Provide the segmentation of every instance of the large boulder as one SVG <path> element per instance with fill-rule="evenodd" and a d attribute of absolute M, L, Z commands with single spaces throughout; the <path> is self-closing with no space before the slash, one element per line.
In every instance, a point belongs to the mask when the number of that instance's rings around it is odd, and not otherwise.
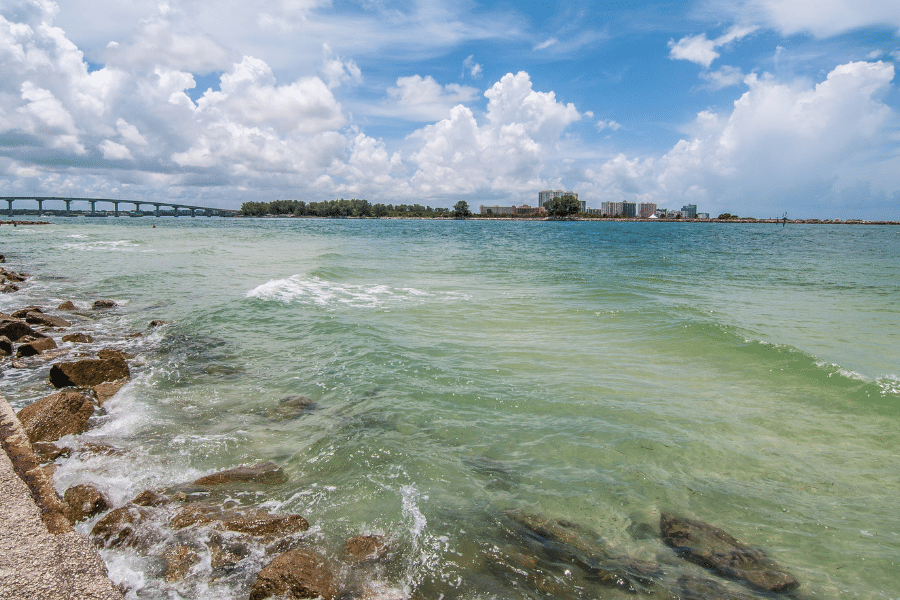
<path fill-rule="evenodd" d="M 109 358 L 89 359 L 71 362 L 57 363 L 51 367 L 49 377 L 51 383 L 57 388 L 74 386 L 79 387 L 91 387 L 101 383 L 130 378 L 130 372 L 126 361 L 117 355 Z"/>
<path fill-rule="evenodd" d="M 69 311 L 73 311 L 78 310 L 76 306 L 70 301 L 66 301 L 62 303 L 56 308 L 59 310 Z"/>
<path fill-rule="evenodd" d="M 18 342 L 22 337 L 29 336 L 33 338 L 46 337 L 36 331 L 23 320 L 11 317 L 0 320 L 0 335 L 4 336 L 13 342 Z"/>
<path fill-rule="evenodd" d="M 799 582 L 786 569 L 769 558 L 760 550 L 751 548 L 736 539 L 728 533 L 705 522 L 679 517 L 669 513 L 661 513 L 660 525 L 663 541 L 688 561 L 701 565 L 724 577 L 742 581 L 754 589 L 767 592 L 787 592 L 795 589 Z"/>
<path fill-rule="evenodd" d="M 92 388 L 96 395 L 98 403 L 101 407 L 108 400 L 114 396 L 125 384 L 127 380 L 123 379 L 116 381 L 103 383 L 92 386 Z"/>
<path fill-rule="evenodd" d="M 226 470 L 202 477 L 194 481 L 192 485 L 208 487 L 235 484 L 254 484 L 277 485 L 288 481 L 282 470 L 270 461 L 264 461 L 251 466 L 241 466 Z"/>
<path fill-rule="evenodd" d="M 47 350 L 57 349 L 57 345 L 53 339 L 49 337 L 41 337 L 20 344 L 17 349 L 16 353 L 16 357 L 25 357 L 37 355 Z"/>
<path fill-rule="evenodd" d="M 183 544 L 178 544 L 167 549 L 163 554 L 166 565 L 166 573 L 165 578 L 167 582 L 171 583 L 183 579 L 193 565 L 199 563 L 201 559 L 197 552 L 190 546 Z"/>
<path fill-rule="evenodd" d="M 324 557 L 309 550 L 295 549 L 279 555 L 259 573 L 251 589 L 249 600 L 261 600 L 275 596 L 299 599 L 316 598 L 320 597 L 326 600 L 333 600 L 337 594 L 333 574 Z"/>
<path fill-rule="evenodd" d="M 17 415 L 24 428 L 27 435 L 32 443 L 39 441 L 54 441 L 65 435 L 84 433 L 87 429 L 87 423 L 94 410 L 94 406 L 90 399 L 80 393 L 70 390 L 64 390 L 42 399 L 20 410 Z"/>
<path fill-rule="evenodd" d="M 11 341 L 8 337 L 4 335 L 0 335 L 0 356 L 7 356 L 13 354 L 13 346 Z"/>
<path fill-rule="evenodd" d="M 103 309 L 112 308 L 118 306 L 116 302 L 112 300 L 106 299 L 96 300 L 92 305 L 92 309 Z"/>
<path fill-rule="evenodd" d="M 89 485 L 84 484 L 80 484 L 68 488 L 64 494 L 65 515 L 73 525 L 77 522 L 101 513 L 107 510 L 111 507 L 108 501 L 99 490 Z"/>

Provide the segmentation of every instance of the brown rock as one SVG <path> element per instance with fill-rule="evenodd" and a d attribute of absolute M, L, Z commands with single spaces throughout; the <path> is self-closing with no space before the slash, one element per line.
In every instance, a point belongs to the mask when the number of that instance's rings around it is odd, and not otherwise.
<path fill-rule="evenodd" d="M 12 283 L 7 283 L 0 286 L 0 293 L 11 293 L 19 291 L 20 287 Z"/>
<path fill-rule="evenodd" d="M 28 314 L 33 312 L 36 313 L 41 313 L 44 311 L 41 307 L 33 305 L 28 306 L 13 312 L 11 315 L 12 317 L 20 319 L 25 319 Z"/>
<path fill-rule="evenodd" d="M 250 466 L 240 466 L 202 477 L 194 481 L 193 485 L 204 486 L 217 486 L 231 484 L 237 484 L 258 483 L 268 485 L 277 485 L 288 481 L 282 470 L 269 460 Z"/>
<path fill-rule="evenodd" d="M 383 557 L 387 550 L 387 546 L 385 537 L 380 535 L 359 535 L 347 540 L 344 547 L 344 554 L 351 562 L 359 562 L 376 559 Z"/>
<path fill-rule="evenodd" d="M 768 592 L 786 592 L 794 589 L 799 585 L 797 580 L 781 566 L 769 558 L 760 550 L 750 548 L 724 531 L 701 521 L 683 518 L 667 513 L 661 513 L 660 524 L 663 540 L 685 559 L 705 567 L 722 576 L 743 581 L 752 588 Z"/>
<path fill-rule="evenodd" d="M 169 503 L 170 501 L 167 497 L 150 490 L 145 490 L 135 497 L 132 503 L 139 506 L 152 507 L 162 506 Z"/>
<path fill-rule="evenodd" d="M 170 522 L 170 526 L 179 529 L 197 524 L 220 523 L 222 528 L 226 530 L 260 536 L 282 536 L 308 530 L 309 525 L 305 518 L 297 514 L 285 515 L 275 515 L 260 511 L 238 511 L 222 510 L 220 507 L 199 502 L 186 505 Z"/>
<path fill-rule="evenodd" d="M 71 323 L 57 316 L 44 314 L 41 312 L 31 311 L 24 317 L 27 323 L 35 325 L 42 325 L 48 327 L 52 327 L 63 328 L 71 326 Z"/>
<path fill-rule="evenodd" d="M 97 354 L 98 358 L 106 360 L 115 359 L 120 359 L 125 360 L 134 358 L 134 355 L 133 355 L 114 349 L 105 348 L 98 351 Z"/>
<path fill-rule="evenodd" d="M 92 388 L 96 395 L 99 405 L 101 406 L 112 397 L 123 387 L 127 380 L 123 379 L 118 381 L 101 383 L 94 386 Z"/>
<path fill-rule="evenodd" d="M 25 342 L 19 345 L 16 352 L 16 357 L 25 357 L 37 355 L 47 350 L 57 349 L 55 341 L 49 337 L 42 337 L 29 341 Z"/>
<path fill-rule="evenodd" d="M 84 360 L 72 362 L 57 363 L 51 367 L 49 377 L 52 384 L 57 388 L 73 386 L 80 387 L 91 387 L 97 384 L 129 378 L 130 374 L 127 363 L 122 359 L 118 357 L 108 359 Z"/>
<path fill-rule="evenodd" d="M 42 463 L 47 463 L 55 461 L 58 457 L 68 457 L 70 453 L 69 448 L 61 448 L 50 442 L 36 442 L 31 445 L 38 460 Z"/>
<path fill-rule="evenodd" d="M 115 307 L 118 305 L 115 301 L 106 299 L 96 300 L 92 305 L 92 309 L 105 309 Z"/>
<path fill-rule="evenodd" d="M 163 320 L 152 320 L 151 322 L 150 320 L 148 327 L 151 328 L 155 328 L 164 325 L 168 324 L 168 322 Z"/>
<path fill-rule="evenodd" d="M 183 544 L 181 544 L 168 548 L 163 554 L 166 564 L 166 581 L 171 583 L 183 579 L 192 566 L 200 562 L 200 558 L 196 551 L 191 547 Z"/>
<path fill-rule="evenodd" d="M 87 421 L 94 411 L 94 407 L 90 399 L 83 395 L 74 391 L 64 390 L 40 400 L 20 410 L 17 414 L 31 442 L 42 441 L 53 441 L 65 435 L 84 433 L 87 429 Z"/>
<path fill-rule="evenodd" d="M 141 541 L 137 531 L 138 525 L 149 516 L 148 509 L 131 505 L 126 505 L 111 511 L 94 525 L 91 531 L 91 536 L 95 544 L 102 547 L 111 548 L 122 546 L 135 546 Z"/>
<path fill-rule="evenodd" d="M 83 520 L 110 509 L 110 504 L 100 491 L 93 487 L 85 484 L 81 484 L 70 487 L 66 491 L 63 498 L 64 503 L 67 507 L 65 513 L 70 523 L 74 524 L 79 521 Z"/>
<path fill-rule="evenodd" d="M 57 307 L 58 310 L 69 311 L 73 311 L 78 310 L 76 306 L 70 301 L 65 301 Z"/>
<path fill-rule="evenodd" d="M 92 343 L 94 340 L 90 335 L 80 332 L 77 333 L 69 334 L 62 337 L 62 342 L 83 343 Z"/>
<path fill-rule="evenodd" d="M 11 340 L 7 336 L 3 335 L 0 338 L 0 356 L 5 356 L 12 355 L 13 351 L 13 346 Z"/>
<path fill-rule="evenodd" d="M 23 337 L 28 336 L 35 338 L 46 337 L 31 328 L 24 320 L 12 318 L 0 320 L 0 335 L 4 336 L 13 342 L 17 342 Z"/>
<path fill-rule="evenodd" d="M 294 549 L 279 555 L 259 573 L 251 589 L 249 600 L 261 600 L 275 596 L 283 596 L 296 599 L 301 599 L 322 597 L 326 600 L 334 600 L 336 591 L 333 574 L 324 557 L 308 550 Z"/>

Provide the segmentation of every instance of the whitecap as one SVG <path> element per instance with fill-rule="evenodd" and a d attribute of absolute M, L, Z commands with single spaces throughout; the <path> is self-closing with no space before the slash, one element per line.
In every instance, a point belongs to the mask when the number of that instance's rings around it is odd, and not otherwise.
<path fill-rule="evenodd" d="M 395 288 L 381 284 L 354 284 L 329 281 L 313 276 L 294 275 L 288 278 L 271 280 L 247 292 L 245 297 L 273 301 L 279 301 L 286 304 L 295 303 L 320 306 L 326 308 L 352 307 L 369 308 L 388 307 L 434 300 L 443 300 L 466 299 L 466 295 L 450 292 L 435 293 L 410 287 Z"/>

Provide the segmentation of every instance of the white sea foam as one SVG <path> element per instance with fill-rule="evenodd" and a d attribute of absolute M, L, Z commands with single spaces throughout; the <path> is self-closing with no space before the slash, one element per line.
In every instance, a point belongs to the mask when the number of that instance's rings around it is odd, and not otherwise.
<path fill-rule="evenodd" d="M 62 249 L 86 251 L 107 251 L 111 250 L 118 251 L 133 251 L 132 248 L 140 247 L 140 244 L 134 242 L 129 240 L 117 240 L 113 241 L 102 241 L 80 242 L 73 242 L 62 245 Z"/>
<path fill-rule="evenodd" d="M 329 281 L 313 276 L 295 275 L 285 279 L 273 279 L 247 292 L 245 297 L 266 300 L 316 305 L 326 308 L 353 307 L 370 308 L 389 307 L 432 300 L 443 300 L 468 299 L 464 294 L 449 292 L 434 293 L 414 288 L 396 288 L 384 285 L 373 284 L 361 285 Z"/>

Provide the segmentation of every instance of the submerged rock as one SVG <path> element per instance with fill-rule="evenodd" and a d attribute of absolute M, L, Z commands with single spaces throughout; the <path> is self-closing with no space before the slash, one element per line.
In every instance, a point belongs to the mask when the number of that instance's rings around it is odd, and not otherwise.
<path fill-rule="evenodd" d="M 324 557 L 309 550 L 295 549 L 279 555 L 259 573 L 251 589 L 249 600 L 262 600 L 275 596 L 297 599 L 316 598 L 320 597 L 326 600 L 333 600 L 337 594 L 332 571 Z"/>
<path fill-rule="evenodd" d="M 305 395 L 290 395 L 279 400 L 278 406 L 271 410 L 269 414 L 270 418 L 277 420 L 286 420 L 293 419 L 311 412 L 317 408 L 317 403 Z"/>
<path fill-rule="evenodd" d="M 89 359 L 72 362 L 57 363 L 51 367 L 49 377 L 52 384 L 58 388 L 73 386 L 78 387 L 91 387 L 101 383 L 130 378 L 130 373 L 127 363 L 120 357 L 107 358 Z"/>
<path fill-rule="evenodd" d="M 92 305 L 92 309 L 103 309 L 112 308 L 118 306 L 116 302 L 112 300 L 106 299 L 96 300 Z"/>
<path fill-rule="evenodd" d="M 53 339 L 48 337 L 41 337 L 20 344 L 17 349 L 16 353 L 16 357 L 26 357 L 38 355 L 45 351 L 56 349 L 57 345 Z"/>
<path fill-rule="evenodd" d="M 163 506 L 170 503 L 169 498 L 156 492 L 149 490 L 145 490 L 133 499 L 132 503 L 139 506 L 149 507 L 154 506 Z"/>
<path fill-rule="evenodd" d="M 64 495 L 63 500 L 66 507 L 65 515 L 72 524 L 101 513 L 109 509 L 110 504 L 100 491 L 93 487 L 85 484 L 78 484 L 67 489 Z"/>
<path fill-rule="evenodd" d="M 675 516 L 669 513 L 661 513 L 660 525 L 663 541 L 685 559 L 705 567 L 722 576 L 743 581 L 754 589 L 769 592 L 785 592 L 795 589 L 799 584 L 795 577 L 786 571 L 786 569 L 769 558 L 760 550 L 750 548 L 726 532 L 704 522 Z"/>
<path fill-rule="evenodd" d="M 281 469 L 270 461 L 264 461 L 251 466 L 240 466 L 202 477 L 194 481 L 192 485 L 207 487 L 234 484 L 246 484 L 251 483 L 255 484 L 278 485 L 286 482 L 287 478 Z"/>
<path fill-rule="evenodd" d="M 388 547 L 386 538 L 381 535 L 360 535 L 350 538 L 345 542 L 344 551 L 344 556 L 352 562 L 361 562 L 369 560 L 376 560 L 381 558 L 387 553 Z"/>
<path fill-rule="evenodd" d="M 92 343 L 94 340 L 90 335 L 80 332 L 77 333 L 69 334 L 62 337 L 62 342 L 83 343 Z"/>
<path fill-rule="evenodd" d="M 94 406 L 90 399 L 80 393 L 70 390 L 64 390 L 40 400 L 20 410 L 17 415 L 32 443 L 38 441 L 54 441 L 65 435 L 84 433 L 87 429 L 87 423 L 94 410 Z"/>

